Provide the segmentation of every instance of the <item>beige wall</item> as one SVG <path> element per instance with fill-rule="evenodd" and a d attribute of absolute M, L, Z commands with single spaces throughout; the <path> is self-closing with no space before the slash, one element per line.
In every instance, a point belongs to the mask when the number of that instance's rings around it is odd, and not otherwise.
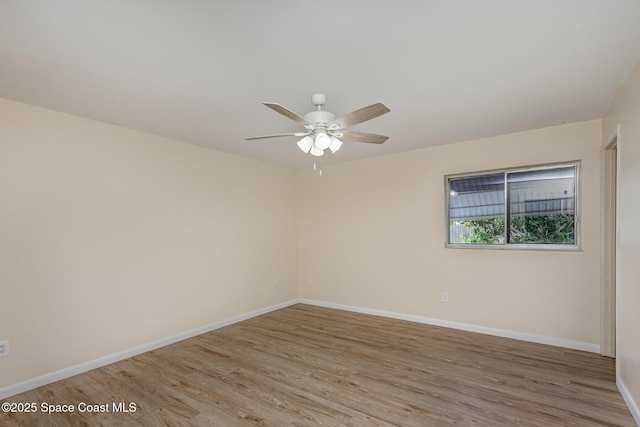
<path fill-rule="evenodd" d="M 298 214 L 299 276 L 301 297 L 321 301 L 400 313 L 599 345 L 600 335 L 599 279 L 600 233 L 600 164 L 601 120 L 585 122 L 419 150 L 323 168 L 321 177 L 311 171 L 300 171 L 298 186 L 299 210 Z M 450 174 L 581 159 L 582 192 L 581 203 L 583 252 L 571 252 L 445 249 L 444 175 Z M 448 291 L 450 302 L 442 303 L 440 294 Z"/>
<path fill-rule="evenodd" d="M 617 250 L 617 360 L 618 373 L 637 409 L 640 405 L 640 334 L 637 329 L 640 324 L 640 230 L 637 223 L 640 215 L 640 65 L 638 65 L 618 93 L 603 121 L 603 140 L 607 140 L 620 123 L 620 133 L 618 141 L 619 172 L 619 209 L 618 216 L 619 240 Z M 640 412 L 636 412 L 636 418 L 640 423 Z"/>
<path fill-rule="evenodd" d="M 0 99 L 0 340 L 10 339 L 11 355 L 0 359 L 0 388 L 170 336 L 297 297 L 296 222 L 295 172 L 280 167 L 110 125 Z M 274 290 L 273 281 L 278 280 L 281 288 Z"/>

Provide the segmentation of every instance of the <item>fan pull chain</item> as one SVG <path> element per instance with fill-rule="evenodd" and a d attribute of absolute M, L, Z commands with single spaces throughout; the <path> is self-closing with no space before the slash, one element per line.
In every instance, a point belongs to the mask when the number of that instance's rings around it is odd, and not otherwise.
<path fill-rule="evenodd" d="M 319 176 L 322 176 L 322 169 L 318 169 L 317 166 L 318 165 L 314 162 L 313 166 L 313 170 L 315 171 L 318 170 Z"/>

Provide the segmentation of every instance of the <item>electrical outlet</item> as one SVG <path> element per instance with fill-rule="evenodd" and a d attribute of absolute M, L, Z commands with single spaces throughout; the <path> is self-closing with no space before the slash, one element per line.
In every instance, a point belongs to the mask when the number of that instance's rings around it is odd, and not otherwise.
<path fill-rule="evenodd" d="M 313 285 L 313 281 L 312 277 L 309 276 L 307 279 L 307 282 L 308 286 L 312 286 Z"/>
<path fill-rule="evenodd" d="M 442 302 L 447 303 L 449 302 L 449 296 L 447 292 L 443 292 L 442 295 Z"/>
<path fill-rule="evenodd" d="M 0 341 L 0 357 L 8 356 L 10 353 L 9 341 L 7 340 L 5 341 Z"/>

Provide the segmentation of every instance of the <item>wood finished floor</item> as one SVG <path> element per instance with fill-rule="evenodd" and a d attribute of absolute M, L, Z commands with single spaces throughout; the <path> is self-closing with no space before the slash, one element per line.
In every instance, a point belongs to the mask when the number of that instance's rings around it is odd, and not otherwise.
<path fill-rule="evenodd" d="M 636 426 L 615 385 L 613 360 L 594 354 L 408 322 L 299 304 L 239 323 L 9 398 L 4 401 L 61 404 L 109 404 L 110 413 L 34 414 L 0 414 L 0 425 L 41 426 L 81 425 L 128 426 L 242 426 L 246 425 L 297 426 Z M 112 402 L 135 402 L 136 412 L 112 413 Z"/>

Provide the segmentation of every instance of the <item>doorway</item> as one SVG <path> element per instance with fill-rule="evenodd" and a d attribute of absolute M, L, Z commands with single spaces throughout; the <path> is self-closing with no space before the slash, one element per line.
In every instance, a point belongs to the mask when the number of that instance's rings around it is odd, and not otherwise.
<path fill-rule="evenodd" d="M 619 141 L 620 125 L 618 125 L 614 133 L 603 143 L 602 164 L 602 220 L 601 229 L 602 233 L 601 282 L 601 355 L 614 358 L 616 354 L 616 253 L 618 234 L 617 226 L 618 198 L 619 189 L 618 184 Z"/>

